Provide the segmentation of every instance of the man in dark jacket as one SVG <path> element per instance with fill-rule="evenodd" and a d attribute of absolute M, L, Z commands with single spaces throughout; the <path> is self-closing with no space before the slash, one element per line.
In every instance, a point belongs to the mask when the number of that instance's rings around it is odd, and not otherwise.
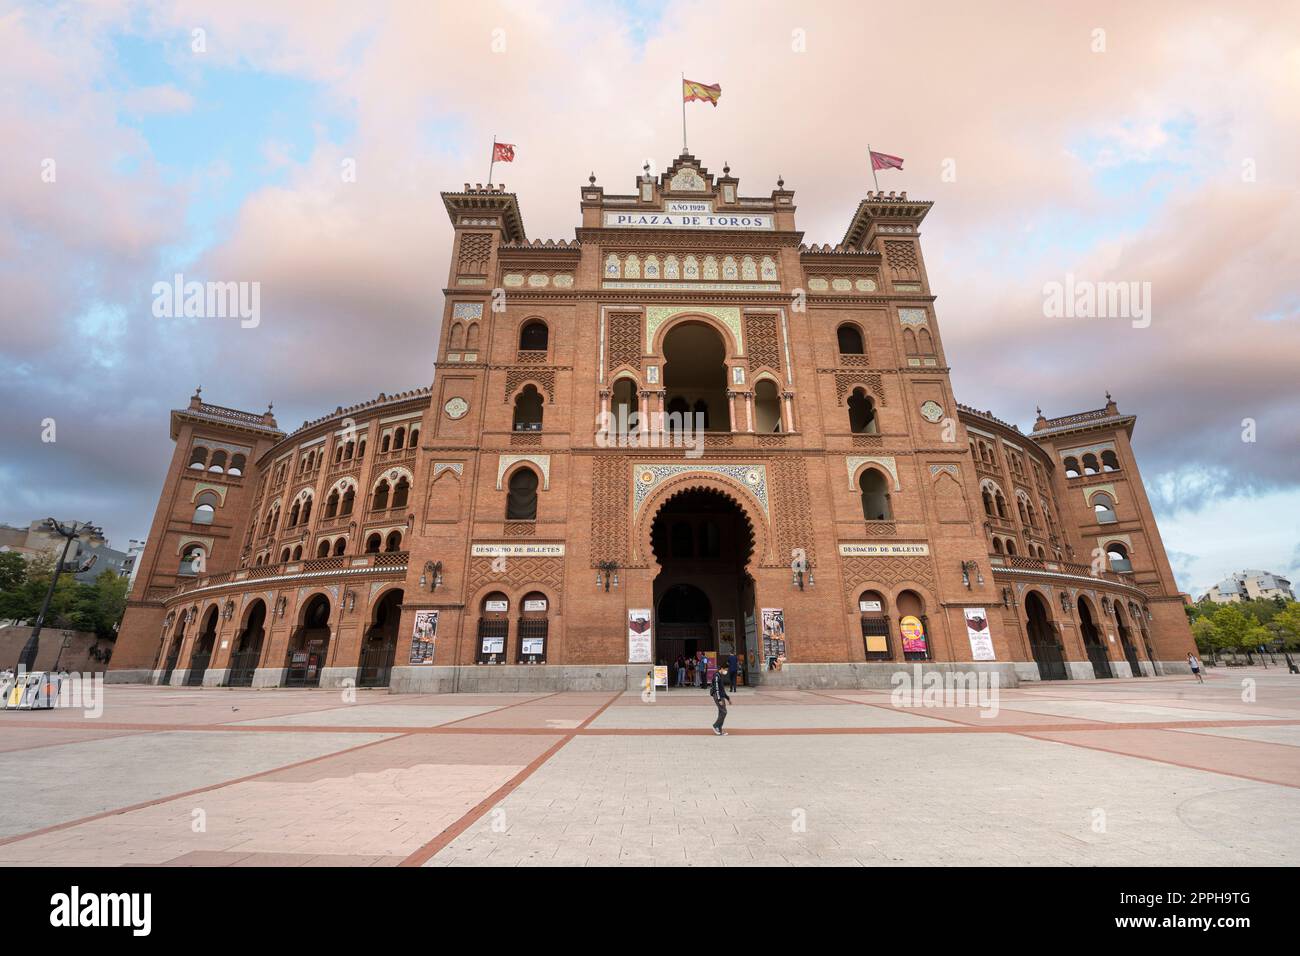
<path fill-rule="evenodd" d="M 714 700 L 717 707 L 717 719 L 713 726 L 714 735 L 724 736 L 728 734 L 722 729 L 727 715 L 727 702 L 730 698 L 727 692 L 726 681 L 729 668 L 725 662 L 714 674 L 710 683 L 710 695 Z"/>

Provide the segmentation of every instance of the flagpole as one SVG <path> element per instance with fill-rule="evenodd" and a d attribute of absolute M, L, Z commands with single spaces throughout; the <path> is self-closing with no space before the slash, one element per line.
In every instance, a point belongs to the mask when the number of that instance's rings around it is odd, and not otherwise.
<path fill-rule="evenodd" d="M 683 136 L 683 155 L 688 153 L 687 143 L 685 99 L 684 84 L 684 71 L 681 75 L 681 85 L 680 89 L 682 100 L 682 114 Z"/>
<path fill-rule="evenodd" d="M 873 175 L 873 182 L 875 185 L 875 191 L 879 192 L 878 178 L 877 178 L 874 158 L 871 151 L 869 143 L 868 142 L 869 160 Z"/>
<path fill-rule="evenodd" d="M 491 155 L 489 174 L 487 184 L 490 188 L 492 181 L 493 172 L 495 161 L 495 152 L 496 138 L 494 133 Z"/>

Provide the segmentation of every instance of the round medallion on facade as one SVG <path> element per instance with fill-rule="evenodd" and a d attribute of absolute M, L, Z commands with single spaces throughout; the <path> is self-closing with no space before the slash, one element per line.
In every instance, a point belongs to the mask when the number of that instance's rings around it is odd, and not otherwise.
<path fill-rule="evenodd" d="M 644 470 L 640 473 L 639 478 L 640 482 L 647 485 L 653 483 L 654 479 L 653 471 Z"/>
<path fill-rule="evenodd" d="M 758 485 L 761 479 L 760 473 L 755 469 L 749 469 L 745 475 L 745 481 L 750 485 L 754 486 Z"/>
<path fill-rule="evenodd" d="M 920 411 L 923 418 L 932 423 L 938 422 L 943 416 L 943 407 L 933 400 L 928 400 L 920 406 Z"/>
<path fill-rule="evenodd" d="M 467 402 L 462 398 L 458 397 L 454 397 L 444 404 L 444 410 L 447 416 L 452 419 L 460 419 L 468 412 L 469 406 Z"/>

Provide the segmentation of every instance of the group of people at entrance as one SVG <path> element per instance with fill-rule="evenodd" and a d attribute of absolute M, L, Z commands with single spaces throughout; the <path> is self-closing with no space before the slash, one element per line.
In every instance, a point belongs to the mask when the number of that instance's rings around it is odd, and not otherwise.
<path fill-rule="evenodd" d="M 731 690 L 736 690 L 737 657 L 733 654 L 729 655 L 720 666 L 716 662 L 702 651 L 692 655 L 680 655 L 676 658 L 673 669 L 676 677 L 675 686 L 707 688 L 716 673 L 723 672 Z"/>

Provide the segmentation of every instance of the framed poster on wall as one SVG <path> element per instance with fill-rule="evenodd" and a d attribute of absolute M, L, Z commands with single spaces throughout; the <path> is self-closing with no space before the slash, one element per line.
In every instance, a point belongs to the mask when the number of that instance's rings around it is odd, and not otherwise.
<path fill-rule="evenodd" d="M 651 609 L 628 609 L 628 663 L 650 663 L 652 659 L 652 651 L 653 643 L 651 617 Z"/>
<path fill-rule="evenodd" d="M 439 610 L 422 610 L 416 612 L 415 616 L 409 662 L 412 665 L 432 665 L 434 660 L 435 645 L 439 614 Z"/>

